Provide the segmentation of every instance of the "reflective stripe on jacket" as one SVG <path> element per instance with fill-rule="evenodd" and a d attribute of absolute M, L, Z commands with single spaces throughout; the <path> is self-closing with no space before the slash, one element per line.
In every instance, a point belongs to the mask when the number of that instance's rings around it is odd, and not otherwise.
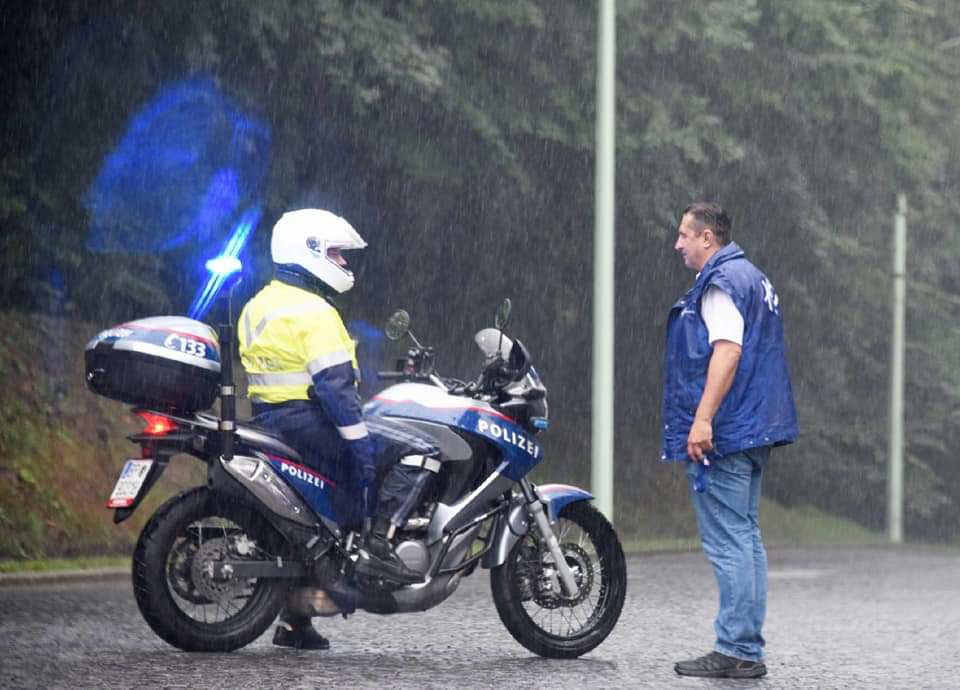
<path fill-rule="evenodd" d="M 744 333 L 740 359 L 734 380 L 713 420 L 713 440 L 716 453 L 723 455 L 755 447 L 790 443 L 797 437 L 798 428 L 786 356 L 779 299 L 770 281 L 747 259 L 739 246 L 731 242 L 720 250 L 707 262 L 692 288 L 672 307 L 668 320 L 663 406 L 663 434 L 662 461 L 687 460 L 686 442 L 695 412 L 704 390 L 708 365 L 713 351 L 700 310 L 702 297 L 709 285 L 716 285 L 730 296 L 744 318 Z"/>

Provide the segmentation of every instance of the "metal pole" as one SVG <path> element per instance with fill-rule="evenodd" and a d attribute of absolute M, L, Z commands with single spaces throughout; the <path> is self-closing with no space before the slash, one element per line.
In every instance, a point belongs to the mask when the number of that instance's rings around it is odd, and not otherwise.
<path fill-rule="evenodd" d="M 240 280 L 240 273 L 234 273 L 227 278 L 226 305 L 226 314 L 225 321 L 219 325 L 219 336 L 221 351 L 220 420 L 219 425 L 221 445 L 221 457 L 227 462 L 232 461 L 234 453 L 234 439 L 236 419 L 236 399 L 233 372 L 233 355 L 235 344 L 232 311 L 232 304 L 233 292 Z"/>
<path fill-rule="evenodd" d="M 598 0 L 598 52 L 595 192 L 594 312 L 592 416 L 592 456 L 591 485 L 598 509 L 612 522 L 613 510 L 614 347 L 614 281 L 615 259 L 614 206 L 615 154 L 615 0 Z"/>
<path fill-rule="evenodd" d="M 904 407 L 903 402 L 904 378 L 905 298 L 906 234 L 907 199 L 902 193 L 897 196 L 897 209 L 894 226 L 893 289 L 893 326 L 891 346 L 891 372 L 889 442 L 888 499 L 887 517 L 889 540 L 895 545 L 903 542 L 903 486 L 904 464 L 903 456 L 904 440 Z"/>

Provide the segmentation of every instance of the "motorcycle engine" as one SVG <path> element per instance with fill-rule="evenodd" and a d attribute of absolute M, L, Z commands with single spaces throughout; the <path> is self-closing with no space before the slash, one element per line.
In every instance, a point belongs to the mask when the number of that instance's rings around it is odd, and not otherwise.
<path fill-rule="evenodd" d="M 395 548 L 395 552 L 407 567 L 419 573 L 424 573 L 428 570 L 430 562 L 429 553 L 422 541 L 416 540 L 407 540 L 398 543 Z"/>

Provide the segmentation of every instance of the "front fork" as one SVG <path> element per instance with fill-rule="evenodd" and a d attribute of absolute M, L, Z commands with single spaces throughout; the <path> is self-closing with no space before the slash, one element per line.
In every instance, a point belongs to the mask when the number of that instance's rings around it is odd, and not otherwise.
<path fill-rule="evenodd" d="M 564 594 L 569 598 L 575 598 L 579 592 L 573 573 L 568 565 L 560 547 L 559 542 L 544 510 L 543 504 L 536 495 L 532 485 L 527 478 L 521 478 L 519 484 L 526 500 L 526 507 L 541 535 L 554 562 Z"/>

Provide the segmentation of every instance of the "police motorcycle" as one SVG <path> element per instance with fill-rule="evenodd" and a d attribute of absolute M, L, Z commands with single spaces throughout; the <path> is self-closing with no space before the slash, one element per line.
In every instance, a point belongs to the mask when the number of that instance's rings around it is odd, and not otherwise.
<path fill-rule="evenodd" d="M 305 592 L 311 616 L 346 615 L 358 609 L 380 614 L 423 611 L 444 602 L 477 567 L 489 569 L 493 599 L 502 622 L 520 644 L 542 657 L 575 658 L 592 650 L 610 634 L 620 615 L 626 591 L 626 562 L 617 535 L 583 489 L 561 484 L 535 485 L 525 476 L 544 459 L 538 433 L 548 427 L 546 390 L 524 345 L 503 333 L 511 308 L 506 299 L 491 327 L 474 336 L 485 362 L 478 380 L 466 382 L 437 375 L 432 348 L 422 346 L 409 330 L 410 318 L 402 309 L 390 318 L 385 333 L 394 341 L 408 335 L 414 344 L 395 371 L 380 373 L 382 379 L 395 380 L 364 407 L 365 415 L 387 417 L 433 439 L 442 452 L 431 483 L 393 538 L 398 556 L 424 580 L 405 585 L 355 574 L 358 534 L 341 530 L 332 507 L 336 484 L 304 464 L 296 452 L 268 430 L 235 420 L 231 364 L 232 330 L 230 323 L 221 325 L 219 337 L 208 325 L 182 317 L 152 317 L 102 331 L 85 348 L 87 383 L 94 392 L 135 405 L 147 426 L 129 439 L 140 446 L 142 457 L 126 460 L 108 503 L 117 524 L 131 516 L 176 454 L 189 454 L 208 464 L 208 482 L 169 499 L 148 520 L 135 547 L 132 572 L 136 603 L 149 625 L 163 640 L 185 651 L 231 651 L 252 642 L 271 625 L 292 592 Z M 204 412 L 220 396 L 220 416 Z"/>

